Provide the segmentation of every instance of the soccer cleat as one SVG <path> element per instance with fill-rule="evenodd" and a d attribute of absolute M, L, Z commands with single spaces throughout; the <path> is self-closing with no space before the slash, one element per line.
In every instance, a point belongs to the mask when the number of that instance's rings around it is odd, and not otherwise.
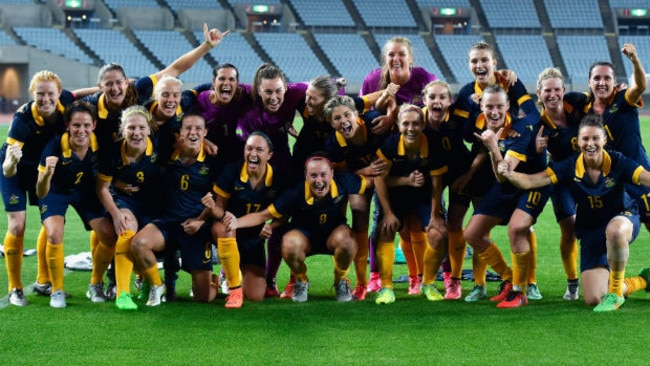
<path fill-rule="evenodd" d="M 594 307 L 593 312 L 606 312 L 618 310 L 624 303 L 625 299 L 622 295 L 620 298 L 617 294 L 613 293 L 609 293 L 604 295 L 602 299 L 601 303 Z"/>
<path fill-rule="evenodd" d="M 131 294 L 126 292 L 127 291 L 122 291 L 119 296 L 115 298 L 115 303 L 118 309 L 123 310 L 137 310 L 138 308 L 137 304 L 133 301 L 132 296 Z"/>
<path fill-rule="evenodd" d="M 96 303 L 106 302 L 106 297 L 103 284 L 99 283 L 100 284 L 90 284 L 88 285 L 88 289 L 86 293 L 86 297 L 92 300 L 91 301 L 91 302 Z"/>
<path fill-rule="evenodd" d="M 294 293 L 294 289 L 295 281 L 297 281 L 293 278 L 292 277 L 285 287 L 283 291 L 280 295 L 280 298 L 292 298 Z"/>
<path fill-rule="evenodd" d="M 462 295 L 461 280 L 457 279 L 451 279 L 445 293 L 444 298 L 444 299 L 449 300 L 455 300 L 460 299 Z"/>
<path fill-rule="evenodd" d="M 409 276 L 408 280 L 409 284 L 408 294 L 411 295 L 420 295 L 422 291 L 422 280 L 419 276 L 415 275 L 416 276 Z"/>
<path fill-rule="evenodd" d="M 349 281 L 346 279 L 341 279 L 337 282 L 339 283 L 334 284 L 336 295 L 336 297 L 337 301 L 342 302 L 348 302 L 352 300 L 352 295 L 350 291 Z"/>
<path fill-rule="evenodd" d="M 165 292 L 166 288 L 164 284 L 163 284 L 159 286 L 155 285 L 151 285 L 149 293 L 148 300 L 146 304 L 148 306 L 160 306 L 162 297 Z"/>
<path fill-rule="evenodd" d="M 8 297 L 8 300 L 10 304 L 17 306 L 25 306 L 29 304 L 29 303 L 26 299 L 22 289 L 20 289 L 14 288 L 10 293 Z"/>
<path fill-rule="evenodd" d="M 534 300 L 541 300 L 543 297 L 540 292 L 537 284 L 532 283 L 527 286 L 526 291 L 526 295 L 527 299 Z"/>
<path fill-rule="evenodd" d="M 438 291 L 434 284 L 430 284 L 426 285 L 422 285 L 422 291 L 427 299 L 427 300 L 432 301 L 439 301 L 444 299 L 443 295 Z"/>
<path fill-rule="evenodd" d="M 366 286 L 361 285 L 357 285 L 352 292 L 352 296 L 355 301 L 361 301 L 365 300 L 367 292 L 367 290 Z"/>
<path fill-rule="evenodd" d="M 377 294 L 375 301 L 376 304 L 391 304 L 395 302 L 395 295 L 393 289 L 389 288 L 382 288 Z"/>
<path fill-rule="evenodd" d="M 142 282 L 141 286 L 140 291 L 137 297 L 138 300 L 145 300 L 148 295 L 150 291 L 151 286 L 149 280 L 145 279 Z"/>
<path fill-rule="evenodd" d="M 242 287 L 239 287 L 235 289 L 229 289 L 229 295 L 226 299 L 225 307 L 228 308 L 241 308 L 243 303 L 243 292 Z"/>
<path fill-rule="evenodd" d="M 222 293 L 222 294 L 227 295 L 229 294 L 229 288 L 225 274 L 221 273 L 219 277 L 219 287 Z"/>
<path fill-rule="evenodd" d="M 308 298 L 308 294 L 309 282 L 303 282 L 299 280 L 296 280 L 293 286 L 293 293 L 292 298 L 291 296 L 293 302 L 306 302 Z"/>
<path fill-rule="evenodd" d="M 639 276 L 645 279 L 647 283 L 645 291 L 648 292 L 650 292 L 650 268 L 645 268 L 640 271 Z"/>
<path fill-rule="evenodd" d="M 65 308 L 66 306 L 66 295 L 62 290 L 58 290 L 50 295 L 50 306 L 54 308 Z"/>
<path fill-rule="evenodd" d="M 452 272 L 443 272 L 443 277 L 445 289 L 449 288 L 451 280 L 452 280 L 451 273 Z"/>
<path fill-rule="evenodd" d="M 487 297 L 487 292 L 485 287 L 481 285 L 475 285 L 468 295 L 465 297 L 465 301 L 468 302 L 476 302 L 480 300 L 488 298 Z"/>
<path fill-rule="evenodd" d="M 109 283 L 106 289 L 105 294 L 106 300 L 115 300 L 116 298 L 116 291 L 117 291 L 115 283 Z"/>
<path fill-rule="evenodd" d="M 500 302 L 506 299 L 506 298 L 511 291 L 512 289 L 512 283 L 509 281 L 502 281 L 499 286 L 498 291 L 498 295 L 494 296 L 490 298 L 490 301 L 495 302 Z"/>
<path fill-rule="evenodd" d="M 45 282 L 47 283 L 42 284 L 35 282 L 33 286 L 33 292 L 40 296 L 50 296 L 51 294 L 51 289 L 52 287 L 50 282 Z"/>
<path fill-rule="evenodd" d="M 517 308 L 522 307 L 528 304 L 527 296 L 520 291 L 510 291 L 505 299 L 501 301 L 497 304 L 497 308 Z"/>
<path fill-rule="evenodd" d="M 274 298 L 279 296 L 280 294 L 278 289 L 277 286 L 273 285 L 273 287 L 269 287 L 267 285 L 265 289 L 265 293 L 264 297 L 267 298 Z"/>
<path fill-rule="evenodd" d="M 381 290 L 381 283 L 380 274 L 377 272 L 371 272 L 370 274 L 370 278 L 368 282 L 367 288 L 367 292 L 377 292 Z"/>
<path fill-rule="evenodd" d="M 563 297 L 566 300 L 572 301 L 574 300 L 578 300 L 579 296 L 578 292 L 579 288 L 579 281 L 577 280 L 567 280 L 567 288 L 565 293 Z"/>

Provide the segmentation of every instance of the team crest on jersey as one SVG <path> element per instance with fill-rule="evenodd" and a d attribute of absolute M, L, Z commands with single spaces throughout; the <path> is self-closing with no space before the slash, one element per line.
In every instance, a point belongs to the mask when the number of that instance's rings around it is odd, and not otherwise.
<path fill-rule="evenodd" d="M 40 209 L 40 213 L 43 214 L 48 210 L 48 206 L 44 204 L 42 205 L 41 205 Z"/>
<path fill-rule="evenodd" d="M 9 199 L 9 204 L 12 205 L 18 204 L 20 201 L 19 197 L 14 194 L 12 194 Z"/>
<path fill-rule="evenodd" d="M 198 174 L 203 175 L 207 175 L 209 174 L 209 170 L 208 166 L 204 165 L 202 165 L 198 173 Z"/>
<path fill-rule="evenodd" d="M 605 187 L 609 189 L 610 188 L 614 187 L 616 185 L 616 181 L 613 179 L 609 177 L 607 177 L 605 181 Z"/>
<path fill-rule="evenodd" d="M 157 153 L 153 153 L 151 156 L 150 161 L 152 162 L 156 162 L 158 159 L 158 157 Z"/>
<path fill-rule="evenodd" d="M 499 140 L 498 143 L 498 147 L 501 152 L 505 151 L 505 143 L 503 141 Z"/>
<path fill-rule="evenodd" d="M 616 113 L 619 107 L 617 103 L 613 104 L 609 109 L 609 112 L 612 113 Z"/>

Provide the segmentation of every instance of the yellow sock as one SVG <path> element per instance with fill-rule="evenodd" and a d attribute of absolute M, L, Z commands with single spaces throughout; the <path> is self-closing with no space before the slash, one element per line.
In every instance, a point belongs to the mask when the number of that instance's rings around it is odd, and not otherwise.
<path fill-rule="evenodd" d="M 507 264 L 503 255 L 499 248 L 494 244 L 490 244 L 486 250 L 479 254 L 481 258 L 484 262 L 498 273 L 504 281 L 512 280 L 512 270 Z"/>
<path fill-rule="evenodd" d="M 517 291 L 524 291 L 528 283 L 526 279 L 530 277 L 527 275 L 528 267 L 531 261 L 531 251 L 523 253 L 515 253 L 511 252 L 511 256 L 513 265 L 513 288 Z"/>
<path fill-rule="evenodd" d="M 400 237 L 400 241 L 399 245 L 404 255 L 407 267 L 409 277 L 414 276 L 418 274 L 416 261 L 411 241 L 409 239 L 401 238 Z"/>
<path fill-rule="evenodd" d="M 451 267 L 451 277 L 459 280 L 462 276 L 462 272 L 464 260 L 466 249 L 466 243 L 464 239 L 464 233 L 462 229 L 459 231 L 452 231 L 448 232 L 448 241 L 449 245 L 448 254 Z"/>
<path fill-rule="evenodd" d="M 487 265 L 484 260 L 483 261 L 478 253 L 474 252 L 472 256 L 472 263 L 473 273 L 475 285 L 480 285 L 485 287 L 486 283 Z"/>
<path fill-rule="evenodd" d="M 378 243 L 376 251 L 382 287 L 387 288 L 393 288 L 393 269 L 395 257 L 394 246 L 394 242 L 388 242 Z"/>
<path fill-rule="evenodd" d="M 640 276 L 634 276 L 636 277 L 626 278 L 624 280 L 624 284 L 625 282 L 626 288 L 625 295 L 628 296 L 637 291 L 646 289 L 648 285 L 646 279 Z"/>
<path fill-rule="evenodd" d="M 609 293 L 616 293 L 619 297 L 623 296 L 623 285 L 625 270 L 619 271 L 610 270 L 609 279 Z"/>
<path fill-rule="evenodd" d="M 425 263 L 424 256 L 428 246 L 428 242 L 427 237 L 425 232 L 421 231 L 411 232 L 410 238 L 412 249 L 414 255 L 416 266 L 416 272 L 418 275 L 423 274 Z"/>
<path fill-rule="evenodd" d="M 92 254 L 92 268 L 90 284 L 99 284 L 104 282 L 103 279 L 104 274 L 110 265 L 115 253 L 115 247 L 110 247 L 99 241 Z"/>
<path fill-rule="evenodd" d="M 347 278 L 348 273 L 349 271 L 349 267 L 344 269 L 340 267 L 339 263 L 335 260 L 334 261 L 334 279 L 337 284 L 339 280 Z"/>
<path fill-rule="evenodd" d="M 218 238 L 217 243 L 217 250 L 229 288 L 236 288 L 241 286 L 240 267 L 240 255 L 238 249 L 236 238 Z"/>
<path fill-rule="evenodd" d="M 578 279 L 577 262 L 578 253 L 578 249 L 577 240 L 573 239 L 574 240 L 563 242 L 562 240 L 560 243 L 560 249 L 561 257 L 564 269 L 568 280 L 573 280 Z"/>
<path fill-rule="evenodd" d="M 144 275 L 146 279 L 148 279 L 151 285 L 160 286 L 162 285 L 162 280 L 159 273 L 157 266 L 157 263 L 144 270 Z"/>
<path fill-rule="evenodd" d="M 37 240 L 37 274 L 36 279 L 39 284 L 44 284 L 50 282 L 50 277 L 48 268 L 48 264 L 46 255 L 47 239 L 47 234 L 46 230 L 44 226 L 42 226 Z"/>
<path fill-rule="evenodd" d="M 63 291 L 64 263 L 64 258 L 63 243 L 58 244 L 54 244 L 47 242 L 46 247 L 46 258 L 51 282 L 52 286 L 52 293 L 60 290 Z"/>
<path fill-rule="evenodd" d="M 528 264 L 528 269 L 527 280 L 526 284 L 530 284 L 537 283 L 536 278 L 536 273 L 537 251 L 537 243 L 536 234 L 534 231 L 530 231 L 528 235 L 528 240 L 530 244 L 530 261 Z"/>
<path fill-rule="evenodd" d="M 354 259 L 355 270 L 356 276 L 357 286 L 367 286 L 367 264 L 369 251 L 368 232 L 363 232 L 355 233 L 356 243 L 357 241 L 357 252 Z"/>
<path fill-rule="evenodd" d="M 130 255 L 131 247 L 131 241 L 136 233 L 131 230 L 127 230 L 117 238 L 115 249 L 115 275 L 117 291 L 118 296 L 123 292 L 130 293 L 130 286 L 131 274 L 133 270 L 133 263 Z"/>
<path fill-rule="evenodd" d="M 445 250 L 437 249 L 432 248 L 431 246 L 427 245 L 424 255 L 424 269 L 422 285 L 428 285 L 433 284 L 437 275 L 438 271 L 445 256 Z"/>
<path fill-rule="evenodd" d="M 100 242 L 98 237 L 95 231 L 94 230 L 90 232 L 89 242 L 90 244 L 91 254 L 93 254 Z"/>
<path fill-rule="evenodd" d="M 17 237 L 7 231 L 4 242 L 4 253 L 8 279 L 8 291 L 11 292 L 14 288 L 23 289 L 21 278 L 21 273 L 23 257 L 24 243 L 24 236 Z"/>
<path fill-rule="evenodd" d="M 309 281 L 308 278 L 306 271 L 305 273 L 297 274 L 295 274 L 295 279 L 298 281 L 304 282 L 308 282 Z"/>

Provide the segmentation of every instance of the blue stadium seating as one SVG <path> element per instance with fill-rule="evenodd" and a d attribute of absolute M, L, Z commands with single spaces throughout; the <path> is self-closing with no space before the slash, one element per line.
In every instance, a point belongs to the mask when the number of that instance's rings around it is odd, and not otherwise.
<path fill-rule="evenodd" d="M 137 78 L 149 75 L 159 70 L 120 32 L 114 30 L 92 29 L 73 29 L 74 32 L 86 46 L 90 48 L 105 63 L 115 62 L 121 64 L 128 76 L 129 77 Z"/>
<path fill-rule="evenodd" d="M 16 41 L 7 34 L 6 34 L 4 30 L 3 30 L 1 31 L 0 32 L 0 45 L 4 45 L 6 46 L 13 45 L 17 45 Z"/>
<path fill-rule="evenodd" d="M 588 70 L 592 63 L 596 61 L 607 61 L 611 60 L 605 37 L 603 36 L 586 36 L 564 35 L 558 35 L 557 40 L 559 50 L 565 64 L 567 71 L 567 76 L 570 82 L 586 83 L 588 79 Z"/>
<path fill-rule="evenodd" d="M 540 72 L 546 68 L 554 66 L 549 54 L 547 45 L 544 39 L 541 35 L 503 35 L 495 37 L 500 53 L 504 59 L 505 65 L 497 63 L 499 69 L 507 67 L 507 68 L 516 72 L 520 80 L 525 83 L 535 83 Z"/>
<path fill-rule="evenodd" d="M 598 0 L 585 0 L 577 1 L 555 0 L 544 0 L 544 4 L 550 20 L 552 28 L 561 28 L 576 29 L 580 28 L 595 29 L 603 29 L 603 24 L 602 17 L 600 12 Z"/>
<path fill-rule="evenodd" d="M 468 53 L 470 46 L 479 41 L 483 40 L 481 36 L 475 35 L 436 35 L 435 39 L 443 58 L 445 59 L 451 70 L 451 71 L 457 82 L 463 85 L 475 79 L 468 67 Z"/>
<path fill-rule="evenodd" d="M 220 63 L 229 63 L 234 65 L 238 68 L 240 82 L 244 83 L 251 84 L 256 70 L 263 62 L 263 61 L 240 33 L 232 32 L 214 49 L 210 53 L 215 60 Z M 198 41 L 202 42 L 204 37 L 202 32 L 195 32 L 194 34 Z M 211 78 L 211 74 L 207 74 L 206 82 Z"/>
<path fill-rule="evenodd" d="M 630 43 L 634 44 L 644 69 L 645 73 L 650 73 L 650 37 L 646 36 L 619 36 L 619 47 L 622 48 L 624 43 Z M 633 78 L 633 68 L 631 62 L 626 56 L 622 56 L 625 72 L 628 78 Z"/>
<path fill-rule="evenodd" d="M 515 1 L 507 0 L 481 0 L 480 2 L 490 27 L 497 28 L 542 28 L 534 5 L 533 0 L 519 0 Z"/>
<path fill-rule="evenodd" d="M 156 0 L 140 0 L 136 1 L 130 0 L 104 0 L 104 2 L 108 8 L 114 11 L 118 8 L 127 7 L 150 8 L 159 8 L 160 6 Z"/>
<path fill-rule="evenodd" d="M 0 4 L 28 4 L 26 5 L 32 4 L 32 5 L 34 4 L 33 0 L 0 0 Z"/>
<path fill-rule="evenodd" d="M 136 30 L 134 30 L 134 34 L 153 55 L 165 66 L 169 65 L 181 55 L 195 47 L 181 34 L 174 31 Z M 211 76 L 212 68 L 205 59 L 200 59 L 195 65 L 180 76 L 180 79 L 195 82 L 205 80 L 209 80 Z"/>
<path fill-rule="evenodd" d="M 173 12 L 177 13 L 181 10 L 186 9 L 212 9 L 214 10 L 221 9 L 221 6 L 217 0 L 165 0 L 169 7 Z"/>
<path fill-rule="evenodd" d="M 414 64 L 419 66 L 434 74 L 439 78 L 443 78 L 443 75 L 433 57 L 423 38 L 419 34 L 407 35 L 406 36 L 411 42 L 413 48 Z M 374 37 L 377 44 L 381 50 L 385 44 L 394 35 L 376 34 Z"/>
<path fill-rule="evenodd" d="M 421 8 L 424 7 L 428 8 L 447 7 L 471 7 L 469 0 L 416 0 L 417 5 Z"/>
<path fill-rule="evenodd" d="M 646 9 L 650 8 L 650 1 L 646 0 L 609 0 L 610 7 L 615 8 L 646 8 Z"/>
<path fill-rule="evenodd" d="M 313 52 L 305 40 L 299 34 L 293 33 L 255 33 L 254 36 L 262 48 L 270 57 L 275 65 L 282 69 L 289 81 L 294 82 L 308 81 L 319 75 L 328 74 L 328 72 Z"/>
<path fill-rule="evenodd" d="M 343 27 L 354 27 L 355 23 L 345 7 L 342 0 L 317 1 L 311 0 L 290 0 L 296 10 L 297 14 L 302 20 L 305 26 L 320 26 Z"/>
<path fill-rule="evenodd" d="M 337 70 L 340 76 L 344 77 L 351 83 L 361 83 L 368 73 L 379 66 L 378 62 L 362 37 L 356 34 L 322 34 L 316 33 L 314 36 L 316 41 L 327 57 Z"/>
<path fill-rule="evenodd" d="M 375 0 L 371 1 L 363 0 L 352 0 L 355 6 L 358 10 L 366 26 L 371 27 L 394 27 L 417 28 L 417 25 L 405 1 L 406 0 Z"/>
<path fill-rule="evenodd" d="M 233 6 L 239 4 L 257 4 L 268 5 L 281 4 L 282 0 L 228 0 L 228 3 Z"/>
<path fill-rule="evenodd" d="M 83 63 L 92 64 L 95 62 L 87 55 L 70 39 L 60 30 L 51 28 L 17 27 L 13 29 L 19 37 L 29 45 L 39 49 L 48 51 L 68 58 L 77 60 Z"/>

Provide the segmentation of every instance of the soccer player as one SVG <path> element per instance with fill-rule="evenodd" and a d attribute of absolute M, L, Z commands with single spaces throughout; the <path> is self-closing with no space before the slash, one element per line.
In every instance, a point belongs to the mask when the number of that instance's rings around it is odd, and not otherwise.
<path fill-rule="evenodd" d="M 136 310 L 137 306 L 132 299 L 130 288 L 130 280 L 133 267 L 133 256 L 131 252 L 131 241 L 139 229 L 147 225 L 161 210 L 160 198 L 162 193 L 159 189 L 161 177 L 159 160 L 163 157 L 158 154 L 151 138 L 151 115 L 143 106 L 135 105 L 122 111 L 120 133 L 123 139 L 115 143 L 112 153 L 107 155 L 100 161 L 97 182 L 97 196 L 112 219 L 115 231 L 118 236 L 115 248 L 115 276 L 117 288 L 116 305 L 120 310 Z M 99 268 L 98 272 L 103 273 L 106 268 Z"/>
<path fill-rule="evenodd" d="M 323 114 L 334 132 L 325 143 L 325 149 L 335 166 L 335 171 L 340 173 L 351 172 L 364 176 L 368 179 L 372 179 L 384 173 L 387 166 L 383 160 L 377 158 L 376 152 L 388 134 L 376 134 L 359 115 L 359 109 L 364 110 L 362 98 L 353 99 L 347 96 L 336 96 L 325 103 Z M 368 229 L 370 205 L 373 190 L 369 189 L 364 195 L 356 195 L 350 196 L 350 208 L 352 212 L 352 226 L 357 242 L 357 253 L 354 259 L 356 275 L 356 285 L 352 293 L 354 300 L 365 300 L 367 288 Z"/>
<path fill-rule="evenodd" d="M 238 308 L 242 306 L 243 297 L 251 301 L 262 301 L 268 290 L 266 283 L 266 258 L 264 241 L 273 230 L 281 223 L 275 222 L 269 224 L 229 231 L 221 220 L 227 210 L 237 217 L 262 210 L 275 200 L 286 186 L 286 177 L 277 174 L 269 162 L 273 154 L 273 146 L 270 138 L 262 132 L 253 132 L 246 141 L 243 161 L 234 162 L 227 165 L 217 179 L 214 189 L 216 201 L 210 196 L 204 199 L 204 204 L 211 209 L 217 219 L 212 226 L 212 235 L 217 245 L 219 257 L 224 263 L 223 267 L 228 283 L 230 295 L 225 306 L 229 308 Z M 240 278 L 240 266 L 243 277 Z"/>
<path fill-rule="evenodd" d="M 543 108 L 541 114 L 541 126 L 535 138 L 538 153 L 542 153 L 545 148 L 548 152 L 551 161 L 560 161 L 579 151 L 577 140 L 578 126 L 583 115 L 584 111 L 577 107 L 576 95 L 565 95 L 564 79 L 562 73 L 557 68 L 547 68 L 539 75 L 537 83 L 537 93 L 539 102 Z M 553 186 L 551 197 L 555 216 L 561 230 L 560 245 L 560 252 L 567 279 L 567 289 L 563 298 L 567 300 L 577 300 L 579 287 L 577 264 L 578 249 L 574 226 L 575 222 L 575 204 L 567 187 L 561 183 Z"/>
<path fill-rule="evenodd" d="M 347 224 L 345 210 L 349 195 L 364 194 L 368 187 L 365 177 L 352 174 L 335 175 L 331 162 L 325 157 L 316 155 L 305 161 L 305 180 L 286 191 L 273 203 L 263 210 L 237 218 L 227 214 L 224 221 L 228 229 L 232 230 L 256 226 L 274 218 L 291 217 L 290 229 L 282 238 L 282 256 L 296 278 L 291 299 L 295 302 L 307 302 L 309 283 L 305 261 L 307 256 L 318 254 L 334 255 L 334 283 L 337 301 L 343 302 L 352 301 L 347 274 L 357 249 L 354 234 Z M 265 236 L 272 234 L 266 231 Z M 269 230 L 268 224 L 264 229 Z"/>
<path fill-rule="evenodd" d="M 496 177 L 496 182 L 477 207 L 465 230 L 465 239 L 474 249 L 475 254 L 479 255 L 483 261 L 492 267 L 503 279 L 498 295 L 489 300 L 498 302 L 497 308 L 513 308 L 527 305 L 526 289 L 531 252 L 530 234 L 532 226 L 541 212 L 550 194 L 550 190 L 546 188 L 537 190 L 524 191 L 516 188 L 502 178 Z M 516 120 L 507 113 L 510 108 L 507 93 L 500 85 L 493 84 L 484 88 L 481 103 L 482 114 L 477 121 L 477 127 L 483 126 L 483 131 L 473 133 L 486 146 L 495 175 L 497 164 L 504 159 L 521 172 L 536 172 L 546 167 L 546 155 L 537 153 L 534 139 L 530 138 L 534 127 L 526 124 L 524 120 Z M 495 226 L 507 222 L 513 265 L 512 271 L 508 266 L 499 249 L 489 238 L 489 232 Z M 510 130 L 516 131 L 517 137 L 511 137 Z"/>
<path fill-rule="evenodd" d="M 210 192 L 219 171 L 219 167 L 214 156 L 207 155 L 204 150 L 203 141 L 207 133 L 204 117 L 188 112 L 183 115 L 180 131 L 179 146 L 165 167 L 162 184 L 167 200 L 161 215 L 143 228 L 132 238 L 131 247 L 136 267 L 143 268 L 143 275 L 151 284 L 147 306 L 159 306 L 166 287 L 158 272 L 155 252 L 174 253 L 180 249 L 182 261 L 182 268 L 191 274 L 194 299 L 198 302 L 211 302 L 218 292 L 211 282 L 212 278 L 211 238 L 210 234 L 211 220 L 207 220 L 208 213 L 201 201 L 202 197 Z"/>
<path fill-rule="evenodd" d="M 604 149 L 607 142 L 607 133 L 602 123 L 602 118 L 597 115 L 587 115 L 582 121 L 579 127 L 578 141 L 580 153 L 559 162 L 552 162 L 549 168 L 534 174 L 526 174 L 513 171 L 511 163 L 504 161 L 498 165 L 498 174 L 521 189 L 528 190 L 539 188 L 552 184 L 564 183 L 568 186 L 576 204 L 576 218 L 575 227 L 577 236 L 580 240 L 580 252 L 581 274 L 585 303 L 594 307 L 594 312 L 606 312 L 616 310 L 626 302 L 624 296 L 641 289 L 647 289 L 650 270 L 645 268 L 638 277 L 624 279 L 626 265 L 629 255 L 629 246 L 637 236 L 640 228 L 640 220 L 635 204 L 626 193 L 627 184 L 650 186 L 650 173 L 640 164 L 618 152 Z"/>
<path fill-rule="evenodd" d="M 39 164 L 36 191 L 39 201 L 42 222 L 47 234 L 46 256 L 49 273 L 52 285 L 50 306 L 56 308 L 66 307 L 66 296 L 63 290 L 63 274 L 64 268 L 63 241 L 65 214 L 69 205 L 73 206 L 88 229 L 92 228 L 101 240 L 97 250 L 107 250 L 102 243 L 114 244 L 116 238 L 113 227 L 109 219 L 103 216 L 103 210 L 95 193 L 95 172 L 97 160 L 97 142 L 93 132 L 95 124 L 95 108 L 86 102 L 76 101 L 65 109 L 64 117 L 66 132 L 50 141 L 43 150 Z M 105 302 L 103 283 L 93 283 L 92 278 L 88 290 L 88 294 L 93 302 Z M 93 255 L 93 268 L 96 260 Z"/>
<path fill-rule="evenodd" d="M 443 299 L 442 295 L 438 292 L 433 283 L 446 251 L 447 237 L 444 221 L 445 214 L 442 201 L 442 176 L 448 169 L 441 157 L 434 150 L 424 133 L 425 123 L 422 108 L 409 104 L 405 104 L 400 107 L 398 115 L 399 132 L 388 137 L 376 153 L 387 165 L 381 176 L 374 179 L 377 196 L 382 208 L 382 215 L 378 220 L 379 241 L 376 248 L 382 287 L 375 300 L 376 304 L 389 304 L 395 302 L 392 277 L 392 271 L 395 258 L 394 247 L 395 234 L 399 231 L 402 238 L 413 238 L 419 233 L 426 232 L 427 237 L 422 242 L 425 247 L 422 284 L 425 296 L 432 301 Z"/>

